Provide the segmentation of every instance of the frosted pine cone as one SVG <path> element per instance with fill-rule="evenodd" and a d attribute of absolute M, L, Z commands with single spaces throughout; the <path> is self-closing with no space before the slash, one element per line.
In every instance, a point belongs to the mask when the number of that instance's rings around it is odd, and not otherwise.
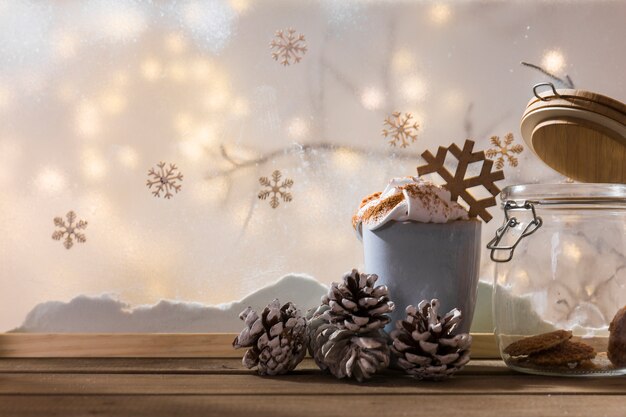
<path fill-rule="evenodd" d="M 309 353 L 314 359 L 319 368 L 324 371 L 328 370 L 328 367 L 325 362 L 322 353 L 322 347 L 328 340 L 328 332 L 324 332 L 328 329 L 331 329 L 331 331 L 337 327 L 329 323 L 325 318 L 324 313 L 331 308 L 327 305 L 323 304 L 316 309 L 311 309 L 307 315 L 307 327 L 309 344 L 308 349 Z"/>
<path fill-rule="evenodd" d="M 388 368 L 390 356 L 386 335 L 380 330 L 376 330 L 366 333 L 358 333 L 344 328 L 342 329 L 328 321 L 325 316 L 330 309 L 329 305 L 322 305 L 308 316 L 309 342 L 309 352 L 316 362 L 320 369 L 331 372 L 338 379 L 354 377 L 359 382 L 369 378 L 377 371 Z"/>
<path fill-rule="evenodd" d="M 386 286 L 373 286 L 379 276 L 372 274 L 359 273 L 355 268 L 349 273 L 344 276 L 342 282 L 332 284 L 327 295 L 322 297 L 322 303 L 327 305 L 331 308 L 323 313 L 325 318 L 340 329 L 347 329 L 359 333 L 366 333 L 383 328 L 391 319 L 385 314 L 394 310 L 394 303 L 388 299 L 388 290 Z"/>
<path fill-rule="evenodd" d="M 244 355 L 242 362 L 244 366 L 250 369 L 256 366 L 260 375 L 274 375 L 283 374 L 294 369 L 302 360 L 306 352 L 307 340 L 306 320 L 292 302 L 284 304 L 281 308 L 279 301 L 275 299 L 265 308 L 260 316 L 248 306 L 239 316 L 244 321 L 246 326 L 232 343 L 234 348 L 251 347 Z"/>
<path fill-rule="evenodd" d="M 463 368 L 470 361 L 471 336 L 466 333 L 454 335 L 453 332 L 462 318 L 461 312 L 457 309 L 453 309 L 442 318 L 438 314 L 439 300 L 434 299 L 429 302 L 425 300 L 419 303 L 418 307 L 410 306 L 406 308 L 407 316 L 405 320 L 401 320 L 396 323 L 397 329 L 391 332 L 392 344 L 391 350 L 397 361 L 398 366 L 419 379 L 426 379 L 439 380 L 447 378 Z"/>

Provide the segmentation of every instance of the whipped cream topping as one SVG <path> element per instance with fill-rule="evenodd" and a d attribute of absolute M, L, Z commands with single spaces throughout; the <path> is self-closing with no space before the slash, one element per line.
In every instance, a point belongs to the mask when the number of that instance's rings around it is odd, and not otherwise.
<path fill-rule="evenodd" d="M 468 212 L 459 204 L 451 199 L 450 192 L 441 187 L 417 177 L 393 178 L 382 193 L 376 193 L 364 199 L 359 209 L 353 218 L 353 225 L 360 234 L 363 225 L 370 230 L 376 230 L 391 221 L 411 221 L 427 223 L 445 223 L 456 220 L 468 219 Z"/>

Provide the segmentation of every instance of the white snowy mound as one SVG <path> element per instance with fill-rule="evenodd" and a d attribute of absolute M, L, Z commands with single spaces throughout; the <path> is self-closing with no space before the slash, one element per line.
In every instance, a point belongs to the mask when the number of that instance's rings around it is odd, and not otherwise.
<path fill-rule="evenodd" d="M 237 315 L 248 306 L 260 310 L 276 297 L 282 302 L 293 301 L 305 313 L 307 309 L 319 305 L 321 297 L 329 288 L 308 275 L 291 274 L 280 278 L 277 282 L 252 293 L 239 301 L 212 306 L 196 302 L 187 302 L 168 300 L 162 300 L 153 305 L 142 305 L 134 307 L 108 294 L 92 297 L 81 294 L 68 302 L 51 301 L 38 304 L 26 317 L 24 323 L 12 332 L 45 333 L 63 332 L 82 333 L 195 333 L 218 332 L 239 332 L 243 325 Z"/>

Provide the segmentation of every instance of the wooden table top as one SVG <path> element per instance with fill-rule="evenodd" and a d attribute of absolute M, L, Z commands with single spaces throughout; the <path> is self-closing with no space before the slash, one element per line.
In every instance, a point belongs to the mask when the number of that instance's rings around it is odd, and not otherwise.
<path fill-rule="evenodd" d="M 310 359 L 306 359 L 295 373 L 280 377 L 260 377 L 242 367 L 239 359 L 130 359 L 116 358 L 112 359 L 0 359 L 0 416 L 81 416 L 85 415 L 140 416 L 288 416 L 424 416 L 428 415 L 445 416 L 626 416 L 626 377 L 592 378 L 572 378 L 540 377 L 518 374 L 507 369 L 500 360 L 474 360 L 457 377 L 445 382 L 420 382 L 390 370 L 366 383 L 340 381 L 320 372 Z"/>

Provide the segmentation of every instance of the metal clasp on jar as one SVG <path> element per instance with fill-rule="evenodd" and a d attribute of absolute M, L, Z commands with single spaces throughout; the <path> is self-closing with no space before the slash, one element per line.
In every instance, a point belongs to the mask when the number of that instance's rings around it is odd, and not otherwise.
<path fill-rule="evenodd" d="M 496 232 L 496 236 L 488 243 L 487 248 L 491 250 L 490 256 L 492 261 L 497 262 L 508 262 L 512 259 L 515 249 L 522 239 L 536 232 L 542 225 L 542 219 L 536 215 L 535 208 L 533 202 L 527 201 L 522 204 L 512 201 L 507 201 L 504 205 L 505 220 L 503 224 Z M 509 229 L 514 228 L 521 224 L 519 220 L 511 215 L 513 211 L 527 211 L 530 210 L 532 215 L 532 220 L 526 226 L 522 232 L 512 244 L 505 246 L 500 246 L 500 243 Z M 495 258 L 496 251 L 504 251 L 509 253 L 503 258 Z"/>

